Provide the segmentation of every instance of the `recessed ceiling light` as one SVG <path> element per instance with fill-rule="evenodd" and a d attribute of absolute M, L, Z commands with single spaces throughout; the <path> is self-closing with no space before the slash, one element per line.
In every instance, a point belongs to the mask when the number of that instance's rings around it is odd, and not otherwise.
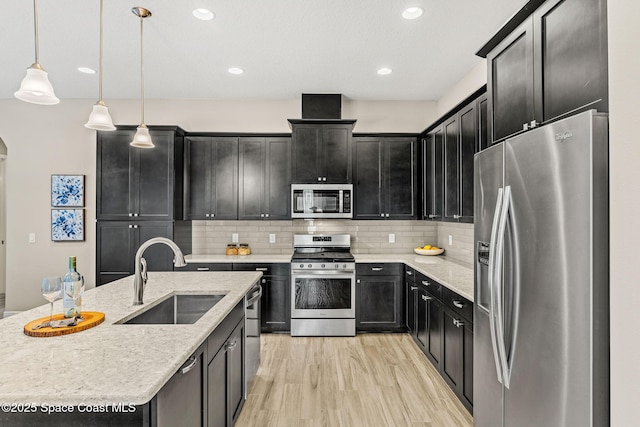
<path fill-rule="evenodd" d="M 91 68 L 85 67 L 79 67 L 76 69 L 81 72 L 87 74 L 95 74 L 96 72 L 97 71 Z"/>
<path fill-rule="evenodd" d="M 201 20 L 210 20 L 214 19 L 215 15 L 214 13 L 207 9 L 203 8 L 196 8 L 198 9 L 194 9 L 192 13 L 193 13 L 194 17 Z"/>
<path fill-rule="evenodd" d="M 423 12 L 424 12 L 422 8 L 418 7 L 409 7 L 402 12 L 402 17 L 408 20 L 415 19 L 421 16 L 422 16 Z"/>
<path fill-rule="evenodd" d="M 240 68 L 236 67 L 233 67 L 228 69 L 228 72 L 232 74 L 239 75 L 244 73 L 244 70 Z"/>
<path fill-rule="evenodd" d="M 382 75 L 387 75 L 392 73 L 392 69 L 388 68 L 380 68 L 377 72 L 377 74 Z"/>

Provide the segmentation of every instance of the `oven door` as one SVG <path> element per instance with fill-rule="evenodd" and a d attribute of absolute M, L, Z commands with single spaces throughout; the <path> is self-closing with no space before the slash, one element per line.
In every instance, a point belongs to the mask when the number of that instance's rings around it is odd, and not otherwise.
<path fill-rule="evenodd" d="M 316 272 L 306 271 L 302 272 L 292 272 L 292 319 L 317 318 L 355 318 L 355 274 L 328 271 Z"/>

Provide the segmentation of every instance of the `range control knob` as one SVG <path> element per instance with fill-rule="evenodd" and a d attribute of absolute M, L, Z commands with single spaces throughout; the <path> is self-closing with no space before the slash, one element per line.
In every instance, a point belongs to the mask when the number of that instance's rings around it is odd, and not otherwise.
<path fill-rule="evenodd" d="M 338 269 L 339 269 L 339 264 L 335 264 L 335 268 Z"/>
<path fill-rule="evenodd" d="M 312 268 L 312 264 L 308 264 L 308 268 Z"/>
<path fill-rule="evenodd" d="M 343 264 L 343 269 L 346 269 L 346 264 Z"/>
<path fill-rule="evenodd" d="M 300 268 L 304 268 L 304 264 L 300 264 L 299 268 L 300 266 Z"/>
<path fill-rule="evenodd" d="M 321 264 L 321 268 L 325 268 L 325 264 Z"/>

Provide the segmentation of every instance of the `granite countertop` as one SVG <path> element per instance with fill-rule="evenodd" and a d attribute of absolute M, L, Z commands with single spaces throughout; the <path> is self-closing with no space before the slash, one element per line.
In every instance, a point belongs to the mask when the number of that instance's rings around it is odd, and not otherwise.
<path fill-rule="evenodd" d="M 380 263 L 385 262 L 392 263 L 396 262 L 405 264 L 438 282 L 472 302 L 474 301 L 474 278 L 473 269 L 471 265 L 447 258 L 443 256 L 423 256 L 415 254 L 354 254 L 357 263 Z"/>
<path fill-rule="evenodd" d="M 292 254 L 285 254 L 287 255 L 279 254 L 261 254 L 239 255 L 226 255 L 222 254 L 218 255 L 189 255 L 185 256 L 187 263 L 291 263 Z"/>
<path fill-rule="evenodd" d="M 49 304 L 0 320 L 0 403 L 22 403 L 64 405 L 119 403 L 141 405 L 150 401 L 177 370 L 243 298 L 263 273 L 257 272 L 150 272 L 144 296 L 145 305 L 133 306 L 133 275 L 88 291 L 83 295 L 83 310 L 105 312 L 105 322 L 93 328 L 65 336 L 41 338 L 29 337 L 22 332 L 26 323 L 49 315 Z M 194 324 L 168 325 L 123 325 L 114 323 L 143 310 L 172 293 L 227 294 L 224 298 Z M 54 312 L 61 312 L 61 301 L 55 301 Z"/>
<path fill-rule="evenodd" d="M 395 262 L 404 263 L 438 282 L 472 302 L 474 301 L 474 284 L 473 269 L 471 265 L 443 256 L 423 256 L 415 254 L 361 254 L 355 253 L 354 256 L 357 263 L 370 263 Z M 186 257 L 187 263 L 237 263 L 241 262 L 252 263 L 291 263 L 291 255 L 271 254 L 252 254 L 245 256 L 208 255 L 190 255 Z"/>

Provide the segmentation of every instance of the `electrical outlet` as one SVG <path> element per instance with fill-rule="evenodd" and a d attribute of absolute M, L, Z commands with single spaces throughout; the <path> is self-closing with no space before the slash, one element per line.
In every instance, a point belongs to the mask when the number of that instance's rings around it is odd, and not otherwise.
<path fill-rule="evenodd" d="M 36 243 L 36 234 L 34 233 L 29 233 L 28 236 L 28 242 L 31 243 Z"/>
<path fill-rule="evenodd" d="M 450 246 L 453 245 L 453 239 L 452 235 L 448 235 L 448 243 Z"/>
<path fill-rule="evenodd" d="M 269 234 L 269 243 L 276 243 L 276 234 Z"/>
<path fill-rule="evenodd" d="M 390 233 L 389 235 L 388 233 L 388 239 L 389 243 L 395 243 L 396 241 L 396 237 L 394 233 Z"/>
<path fill-rule="evenodd" d="M 237 243 L 239 242 L 239 238 L 238 233 L 232 233 L 232 243 Z"/>

